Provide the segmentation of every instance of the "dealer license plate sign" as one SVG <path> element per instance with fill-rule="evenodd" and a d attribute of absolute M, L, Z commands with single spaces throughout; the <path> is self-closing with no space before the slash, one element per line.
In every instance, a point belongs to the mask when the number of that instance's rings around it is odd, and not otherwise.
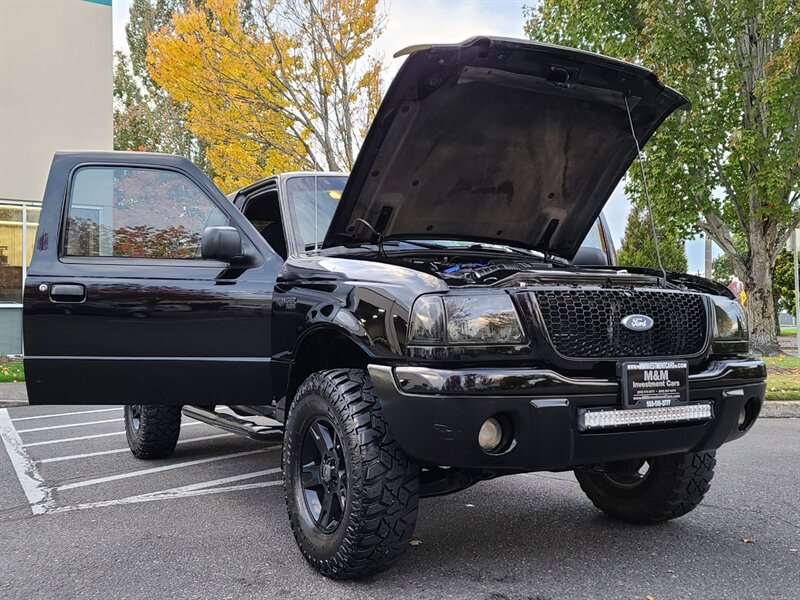
<path fill-rule="evenodd" d="M 654 408 L 671 406 L 688 402 L 687 382 L 688 378 L 688 363 L 684 361 L 642 361 L 622 363 L 620 374 L 624 408 Z"/>

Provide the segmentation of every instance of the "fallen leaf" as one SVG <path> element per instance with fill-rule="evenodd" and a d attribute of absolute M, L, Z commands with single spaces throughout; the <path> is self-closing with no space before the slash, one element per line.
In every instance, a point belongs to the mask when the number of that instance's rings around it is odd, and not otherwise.
<path fill-rule="evenodd" d="M 752 544 L 755 542 L 754 538 L 746 537 L 744 538 L 742 538 L 741 541 L 746 544 Z"/>
<path fill-rule="evenodd" d="M 422 541 L 417 539 L 410 541 L 410 545 L 415 546 L 422 544 Z"/>
<path fill-rule="evenodd" d="M 653 595 L 649 594 L 648 593 L 645 597 L 645 600 L 655 600 L 655 597 Z"/>

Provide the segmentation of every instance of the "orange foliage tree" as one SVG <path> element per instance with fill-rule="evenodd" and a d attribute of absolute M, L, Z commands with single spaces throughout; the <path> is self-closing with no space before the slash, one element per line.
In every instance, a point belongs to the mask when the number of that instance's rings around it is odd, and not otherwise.
<path fill-rule="evenodd" d="M 206 0 L 200 3 L 189 2 L 185 10 L 173 14 L 171 25 L 155 32 L 149 37 L 148 68 L 151 77 L 175 99 L 187 107 L 187 125 L 193 133 L 209 143 L 207 157 L 220 187 L 231 190 L 275 172 L 300 169 L 348 170 L 380 100 L 382 59 L 370 55 L 370 48 L 383 29 L 385 16 L 378 8 L 378 0 Z"/>

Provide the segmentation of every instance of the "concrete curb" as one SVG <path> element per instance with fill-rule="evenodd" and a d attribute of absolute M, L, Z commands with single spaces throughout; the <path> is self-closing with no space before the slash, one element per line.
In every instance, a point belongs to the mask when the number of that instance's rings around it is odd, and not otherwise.
<path fill-rule="evenodd" d="M 767 401 L 764 405 L 760 414 L 760 418 L 800 418 L 800 401 Z"/>
<path fill-rule="evenodd" d="M 18 406 L 24 406 L 28 404 L 27 399 L 26 387 L 24 382 L 8 382 L 4 383 L 0 383 L 0 408 L 6 408 Z"/>
<path fill-rule="evenodd" d="M 800 418 L 800 401 L 768 401 L 764 405 L 760 414 L 760 418 Z M 8 408 L 28 405 L 25 384 L 23 383 L 0 383 L 0 408 Z"/>

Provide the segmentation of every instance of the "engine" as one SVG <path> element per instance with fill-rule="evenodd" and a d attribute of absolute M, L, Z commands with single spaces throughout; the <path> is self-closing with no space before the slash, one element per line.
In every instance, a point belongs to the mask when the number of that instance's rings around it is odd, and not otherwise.
<path fill-rule="evenodd" d="M 491 286 L 500 282 L 517 273 L 535 271 L 548 270 L 552 268 L 551 264 L 543 262 L 519 261 L 507 261 L 487 260 L 479 262 L 472 260 L 459 260 L 453 259 L 434 260 L 414 259 L 409 261 L 415 268 L 426 271 L 438 276 L 451 286 L 461 286 L 470 285 Z"/>

